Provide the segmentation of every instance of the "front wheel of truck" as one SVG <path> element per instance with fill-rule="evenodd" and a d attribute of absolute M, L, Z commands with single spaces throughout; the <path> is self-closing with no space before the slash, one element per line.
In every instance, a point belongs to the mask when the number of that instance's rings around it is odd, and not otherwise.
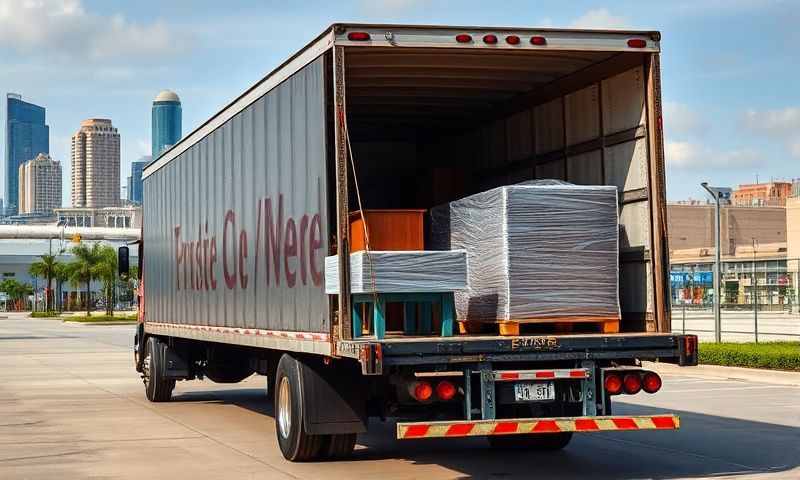
<path fill-rule="evenodd" d="M 142 376 L 145 387 L 146 397 L 152 402 L 166 402 L 170 400 L 175 386 L 175 380 L 164 378 L 165 367 L 164 363 L 166 354 L 165 349 L 166 345 L 155 337 L 151 336 L 146 339 L 144 357 L 142 361 Z"/>
<path fill-rule="evenodd" d="M 555 451 L 565 448 L 571 440 L 572 436 L 572 432 L 564 432 L 560 433 L 527 434 L 517 435 L 489 436 L 488 440 L 491 447 L 496 449 L 513 450 L 528 450 Z"/>
<path fill-rule="evenodd" d="M 277 439 L 281 452 L 287 460 L 296 462 L 314 460 L 319 454 L 325 437 L 321 435 L 313 435 L 306 433 L 303 424 L 303 410 L 307 408 L 301 387 L 300 368 L 299 361 L 290 355 L 284 354 L 280 359 L 275 376 L 274 401 L 274 407 Z"/>

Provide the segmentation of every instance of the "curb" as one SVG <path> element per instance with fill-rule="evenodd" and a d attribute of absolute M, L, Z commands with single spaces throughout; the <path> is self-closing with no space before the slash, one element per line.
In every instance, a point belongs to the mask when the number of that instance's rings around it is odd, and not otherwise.
<path fill-rule="evenodd" d="M 100 326 L 121 325 L 133 325 L 137 323 L 137 320 L 125 321 L 121 321 L 99 322 L 85 322 L 66 320 L 66 319 L 62 322 L 73 325 L 96 325 Z"/>
<path fill-rule="evenodd" d="M 717 378 L 741 380 L 763 383 L 792 386 L 800 386 L 800 372 L 793 372 L 773 370 L 711 365 L 701 365 L 690 367 L 682 367 L 672 364 L 653 362 L 642 362 L 642 366 L 661 373 L 703 377 L 706 378 Z"/>

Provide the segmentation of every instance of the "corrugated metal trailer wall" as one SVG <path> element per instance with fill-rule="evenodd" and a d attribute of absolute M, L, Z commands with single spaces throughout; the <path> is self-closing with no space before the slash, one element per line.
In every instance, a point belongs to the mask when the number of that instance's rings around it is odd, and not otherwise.
<path fill-rule="evenodd" d="M 630 331 L 637 330 L 657 331 L 655 308 L 655 277 L 651 263 L 652 225 L 649 180 L 651 162 L 648 143 L 645 70 L 642 65 L 596 82 L 588 86 L 482 126 L 478 132 L 472 131 L 434 145 L 430 154 L 437 156 L 450 155 L 474 166 L 473 177 L 480 179 L 480 184 L 472 187 L 474 191 L 485 190 L 499 185 L 533 179 L 560 179 L 579 184 L 605 184 L 618 186 L 620 202 L 620 301 L 623 314 L 623 328 Z"/>
<path fill-rule="evenodd" d="M 328 223 L 326 184 L 324 79 L 323 57 L 320 56 L 144 180 L 144 279 L 148 322 L 328 333 L 329 329 L 328 301 L 322 289 L 324 256 L 328 253 Z"/>

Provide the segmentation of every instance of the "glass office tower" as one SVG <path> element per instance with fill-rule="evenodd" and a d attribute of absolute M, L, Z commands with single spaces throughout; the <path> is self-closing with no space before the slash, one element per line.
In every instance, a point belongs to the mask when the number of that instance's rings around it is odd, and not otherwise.
<path fill-rule="evenodd" d="M 181 136 L 181 129 L 182 111 L 180 99 L 176 93 L 169 90 L 164 90 L 157 95 L 153 102 L 152 109 L 152 158 L 155 159 L 165 150 L 177 143 Z"/>
<path fill-rule="evenodd" d="M 5 176 L 6 215 L 16 215 L 18 211 L 19 179 L 18 173 L 20 165 L 35 158 L 39 153 L 49 154 L 49 128 L 45 123 L 45 108 L 23 101 L 21 95 L 11 93 L 7 95 L 6 110 L 6 141 Z"/>

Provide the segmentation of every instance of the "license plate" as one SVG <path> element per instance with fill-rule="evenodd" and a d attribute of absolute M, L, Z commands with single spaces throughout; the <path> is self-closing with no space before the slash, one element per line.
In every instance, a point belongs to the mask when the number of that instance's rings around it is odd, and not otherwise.
<path fill-rule="evenodd" d="M 527 382 L 525 383 L 517 383 L 514 385 L 515 401 L 521 401 L 525 402 L 534 401 L 546 401 L 555 399 L 555 391 L 553 382 Z"/>

